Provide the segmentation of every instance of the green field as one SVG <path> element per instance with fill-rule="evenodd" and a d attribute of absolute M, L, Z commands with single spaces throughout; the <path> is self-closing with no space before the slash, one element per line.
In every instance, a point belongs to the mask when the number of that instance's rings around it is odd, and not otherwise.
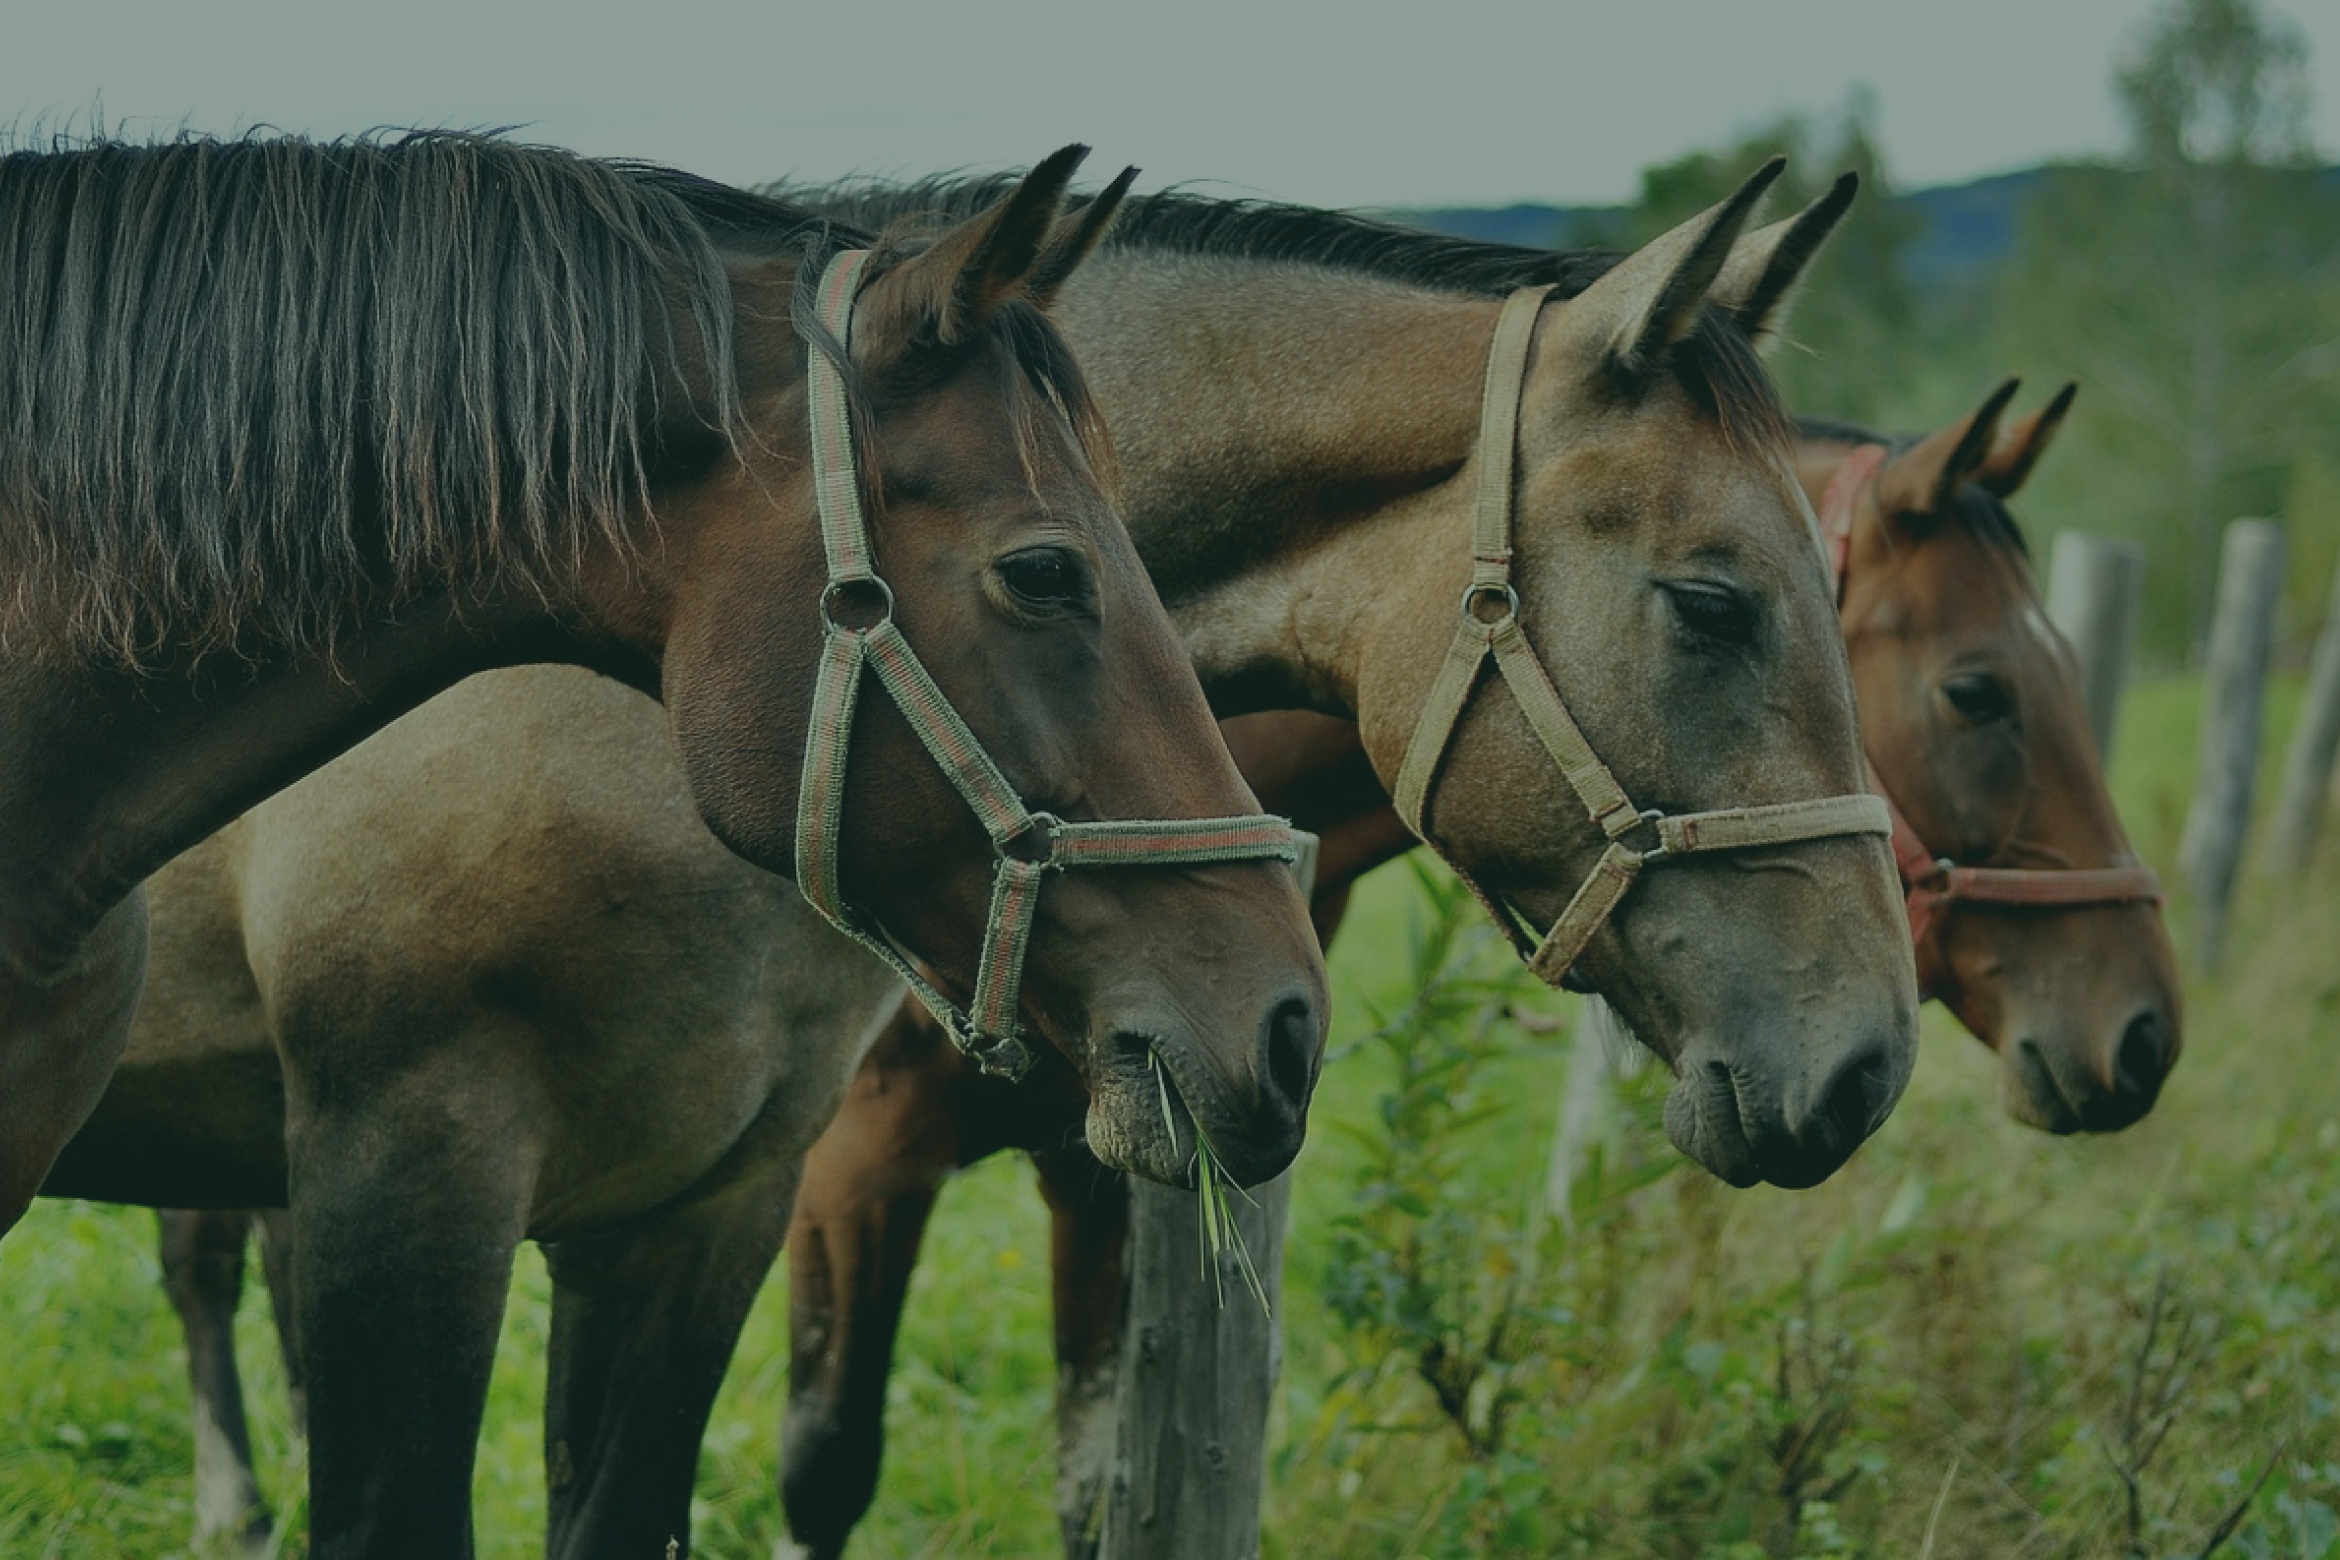
<path fill-rule="evenodd" d="M 2191 984 L 2185 1057 L 2154 1117 L 2107 1141 L 2050 1140 L 2001 1116 L 1993 1059 L 1933 1012 L 1917 1081 L 1882 1135 L 1819 1191 L 1734 1193 L 1670 1160 L 1647 1123 L 1648 1080 L 1626 1083 L 1623 1133 L 1599 1165 L 1573 1241 L 1530 1250 L 1513 1233 L 1542 1178 L 1567 1049 L 1563 1031 L 1472 1070 L 1441 1108 L 1489 1108 L 1446 1153 L 1450 1216 L 1414 1224 L 1458 1303 L 1507 1296 L 1520 1320 L 1477 1405 L 1477 1450 L 1441 1413 L 1387 1326 L 1356 1326 L 1357 1224 L 1391 1158 L 1381 1102 L 1394 1074 L 1371 1013 L 1401 1010 L 1422 892 L 1403 866 L 1375 879 L 1333 961 L 1342 1012 L 1297 1195 L 1285 1317 L 1290 1343 L 1275 1440 L 1268 1554 L 1289 1557 L 1516 1556 L 2196 1556 L 2266 1473 L 2218 1554 L 2308 1560 L 2340 1553 L 2340 1175 L 2340 890 L 2327 880 L 2247 881 L 2224 980 Z M 191 1449 L 187 1389 L 143 1211 L 44 1203 L 0 1250 L 0 1555 L 147 1559 L 186 1552 Z M 1039 1556 L 1054 1546 L 1044 1224 L 1024 1166 L 1001 1159 L 958 1180 L 938 1212 L 892 1391 L 893 1452 L 861 1556 Z M 700 1465 L 699 1554 L 762 1559 L 781 1530 L 774 1469 L 785 1374 L 784 1293 L 776 1277 L 757 1307 Z M 484 1556 L 533 1555 L 542 1511 L 536 1442 L 546 1285 L 529 1252 L 509 1312 L 476 1489 Z M 2133 691 L 2116 760 L 2116 789 L 2144 853 L 2167 866 L 2192 778 L 2193 687 L 2173 681 Z M 241 1335 L 268 1488 L 297 1535 L 301 1472 L 255 1278 Z M 2295 688 L 2278 689 L 2269 752 L 2278 753 Z M 1491 1436 L 1485 1409 L 1516 1404 Z"/>

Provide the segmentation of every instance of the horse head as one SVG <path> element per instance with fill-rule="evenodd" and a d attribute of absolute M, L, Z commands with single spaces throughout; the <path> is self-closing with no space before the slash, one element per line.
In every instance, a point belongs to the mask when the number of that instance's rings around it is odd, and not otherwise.
<path fill-rule="evenodd" d="M 1073 1062 L 1090 1088 L 1089 1140 L 1106 1163 L 1169 1181 L 1192 1173 L 1199 1135 L 1240 1181 L 1272 1176 L 1296 1154 L 1326 1024 L 1324 974 L 1272 820 L 1260 820 L 1114 507 L 1104 429 L 1045 307 L 1112 218 L 1128 176 L 1076 211 L 1062 210 L 1078 147 L 1044 161 L 1005 200 L 925 243 L 876 244 L 844 332 L 809 324 L 806 279 L 777 261 L 740 279 L 742 360 L 773 364 L 740 388 L 751 425 L 739 464 L 683 497 L 688 522 L 666 526 L 664 691 L 694 793 L 717 835 L 752 861 L 834 883 L 837 916 L 963 1016 L 991 1059 L 1020 1058 L 1024 1023 Z M 807 459 L 809 353 L 830 353 L 852 403 L 845 466 Z M 824 474 L 870 515 L 870 571 L 841 570 L 812 523 Z M 812 668 L 860 640 L 887 693 L 806 700 Z M 895 670 L 903 646 L 931 671 L 922 684 Z M 1149 834 L 1096 826 L 1166 819 Z M 832 804 L 806 801 L 825 768 Z M 807 828 L 831 837 L 810 860 Z"/>
<path fill-rule="evenodd" d="M 1839 500 L 1846 537 L 1842 609 L 1870 758 L 1902 818 L 1921 986 L 2002 1057 L 2006 1109 L 2019 1120 L 2055 1132 L 2118 1130 L 2149 1112 L 2181 1046 L 2181 984 L 2154 885 L 2139 865 L 2112 803 L 2081 698 L 2074 654 L 2043 611 L 2021 534 L 2006 506 L 2051 441 L 2076 392 L 2069 385 L 2037 413 L 2001 426 L 2016 385 L 2009 380 L 1975 413 L 1893 453 L 1864 485 Z M 1960 878 L 1971 878 L 1981 892 L 1959 893 Z"/>
<path fill-rule="evenodd" d="M 1364 742 L 1404 807 L 1417 713 L 1433 702 L 1460 592 L 1466 619 L 1515 621 L 1615 798 L 1606 810 L 1592 799 L 1604 786 L 1542 731 L 1556 721 L 1517 653 L 1464 692 L 1416 823 L 1528 946 L 1542 927 L 1590 930 L 1538 949 L 1538 972 L 1596 990 L 1677 1075 L 1667 1128 L 1681 1149 L 1733 1184 L 1811 1185 L 1840 1166 L 1898 1099 L 1914 1061 L 1916 992 L 1880 810 L 1868 808 L 1847 663 L 1788 452 L 1789 424 L 1736 316 L 1757 294 L 1784 295 L 1850 200 L 1849 183 L 1780 227 L 1744 234 L 1747 217 L 1780 168 L 1774 162 L 1723 203 L 1625 258 L 1575 296 L 1542 307 L 1527 345 L 1515 444 L 1486 440 L 1454 483 L 1468 491 L 1510 477 L 1509 599 L 1460 569 L 1490 547 L 1449 539 L 1455 574 L 1420 571 L 1409 610 L 1375 613 L 1358 688 Z M 1453 528 L 1452 510 L 1425 503 L 1420 524 Z M 1774 825 L 1811 803 L 1809 831 Z M 1582 915 L 1586 895 L 1609 897 L 1608 915 Z M 1597 881 L 1629 874 L 1620 898 Z M 1760 815 L 1743 834 L 1721 820 Z"/>

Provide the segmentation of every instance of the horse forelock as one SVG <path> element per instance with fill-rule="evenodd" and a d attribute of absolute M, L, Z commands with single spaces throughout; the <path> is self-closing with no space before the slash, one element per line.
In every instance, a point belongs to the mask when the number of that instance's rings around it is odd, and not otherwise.
<path fill-rule="evenodd" d="M 550 595 L 603 543 L 630 554 L 649 493 L 659 419 L 687 411 L 733 442 L 741 432 L 726 251 L 788 248 L 823 224 L 789 208 L 649 165 L 603 162 L 478 134 L 394 132 L 324 144 L 276 135 L 24 148 L 0 154 L 0 569 L 10 575 L 0 628 L 10 652 L 142 665 L 167 657 L 327 650 L 356 621 L 437 586 L 498 584 Z M 664 405 L 676 383 L 703 387 L 706 405 Z"/>
<path fill-rule="evenodd" d="M 1036 484 L 1046 420 L 1069 433 L 1083 460 L 1109 491 L 1117 483 L 1117 469 L 1106 421 L 1065 338 L 1041 308 L 1026 299 L 1011 299 L 994 311 L 990 336 L 1007 354 L 1027 395 L 1010 394 L 1004 407 L 1024 465 Z M 849 400 L 858 446 L 873 451 L 880 436 L 861 374 L 841 342 L 818 320 L 818 278 L 828 259 L 839 249 L 857 243 L 872 249 L 870 280 L 932 244 L 934 234 L 904 223 L 880 224 L 874 235 L 840 213 L 832 230 L 828 218 L 809 218 L 825 229 L 809 238 L 791 305 L 795 327 L 810 345 L 836 365 Z M 865 458 L 857 466 L 864 502 L 874 514 L 884 507 L 878 460 Z M 774 193 L 725 192 L 746 200 L 771 202 L 789 210 L 798 209 Z"/>

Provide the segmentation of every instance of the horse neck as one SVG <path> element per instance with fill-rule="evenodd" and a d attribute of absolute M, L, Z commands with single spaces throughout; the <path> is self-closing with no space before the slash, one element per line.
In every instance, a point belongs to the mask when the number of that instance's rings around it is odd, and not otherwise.
<path fill-rule="evenodd" d="M 0 892 L 0 965 L 38 976 L 64 969 L 97 921 L 155 869 L 246 810 L 475 670 L 528 661 L 576 661 L 649 685 L 652 675 L 631 657 L 578 634 L 531 592 L 511 602 L 427 600 L 345 637 L 329 659 L 253 663 L 218 654 L 190 669 L 140 672 L 0 660 L 0 857 L 12 865 Z"/>
<path fill-rule="evenodd" d="M 1369 618 L 1379 586 L 1397 572 L 1392 531 L 1430 509 L 1455 508 L 1454 568 L 1467 556 L 1467 517 L 1451 480 L 1471 453 L 1494 300 L 1451 296 L 1318 267 L 1118 250 L 1099 257 L 1074 278 L 1056 312 L 1114 429 L 1128 524 L 1156 585 L 1187 641 L 1203 685 L 1220 711 L 1299 706 L 1354 712 L 1356 626 Z"/>

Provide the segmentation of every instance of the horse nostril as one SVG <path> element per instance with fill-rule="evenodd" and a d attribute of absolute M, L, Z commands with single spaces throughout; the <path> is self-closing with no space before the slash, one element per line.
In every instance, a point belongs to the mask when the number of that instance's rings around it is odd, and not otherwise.
<path fill-rule="evenodd" d="M 1890 1059 L 1881 1047 L 1860 1054 L 1843 1066 L 1827 1089 L 1815 1126 L 1831 1149 L 1849 1150 L 1868 1138 L 1889 1111 L 1894 1097 Z"/>
<path fill-rule="evenodd" d="M 2115 1086 L 2117 1092 L 2152 1098 L 2166 1073 L 2166 1053 L 2161 1016 L 2157 1010 L 2149 1008 L 2137 1013 L 2124 1030 L 2115 1058 Z"/>
<path fill-rule="evenodd" d="M 1267 1081 L 1271 1092 L 1296 1113 L 1304 1109 L 1312 1089 L 1317 1053 L 1323 1031 L 1313 1001 L 1296 995 L 1276 1004 L 1265 1020 L 1263 1034 Z"/>

